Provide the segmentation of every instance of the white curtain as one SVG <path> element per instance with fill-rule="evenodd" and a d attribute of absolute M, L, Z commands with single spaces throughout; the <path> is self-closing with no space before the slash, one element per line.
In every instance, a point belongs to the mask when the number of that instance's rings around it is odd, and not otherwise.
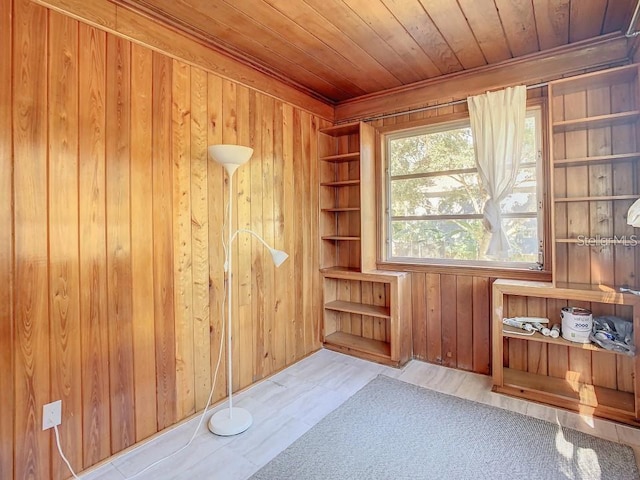
<path fill-rule="evenodd" d="M 488 195 L 483 211 L 485 228 L 491 233 L 490 241 L 486 252 L 488 256 L 503 259 L 507 258 L 509 250 L 509 242 L 503 230 L 499 204 L 511 192 L 515 183 L 520 162 L 523 141 L 526 109 L 526 86 L 508 87 L 503 90 L 467 98 L 471 127 L 473 135 L 477 166 L 481 183 Z"/>

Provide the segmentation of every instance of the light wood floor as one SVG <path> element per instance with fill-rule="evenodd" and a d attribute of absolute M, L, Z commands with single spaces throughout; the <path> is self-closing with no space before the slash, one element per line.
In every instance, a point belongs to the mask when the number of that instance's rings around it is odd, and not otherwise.
<path fill-rule="evenodd" d="M 640 444 L 640 429 L 630 427 L 603 420 L 586 417 L 570 412 L 492 393 L 490 377 L 460 371 L 413 360 L 402 369 L 395 369 L 326 350 L 321 350 L 270 378 L 235 396 L 233 404 L 250 410 L 254 417 L 254 425 L 246 432 L 238 436 L 223 438 L 210 434 L 206 428 L 209 413 L 189 448 L 135 478 L 149 480 L 209 478 L 213 479 L 238 480 L 246 479 L 377 375 L 381 373 L 411 383 L 449 394 L 529 415 L 610 440 L 631 445 L 638 453 Z M 187 443 L 200 419 L 194 418 L 131 451 L 113 458 L 111 462 L 81 477 L 87 480 L 125 480 L 159 459 L 167 456 Z"/>

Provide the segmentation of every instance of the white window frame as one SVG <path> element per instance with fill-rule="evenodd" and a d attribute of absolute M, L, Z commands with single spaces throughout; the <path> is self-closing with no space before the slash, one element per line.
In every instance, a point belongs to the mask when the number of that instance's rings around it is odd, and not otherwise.
<path fill-rule="evenodd" d="M 536 171 L 536 179 L 538 247 L 538 262 L 525 262 L 482 260 L 469 260 L 411 257 L 392 257 L 391 226 L 392 220 L 400 220 L 406 217 L 391 217 L 391 181 L 411 178 L 425 178 L 431 176 L 441 176 L 454 173 L 477 173 L 477 168 L 422 173 L 418 174 L 401 175 L 391 178 L 390 157 L 390 144 L 392 140 L 423 134 L 436 133 L 459 128 L 470 127 L 469 117 L 416 127 L 388 133 L 383 135 L 384 165 L 385 182 L 383 222 L 384 220 L 382 258 L 384 262 L 392 263 L 481 267 L 487 267 L 532 270 L 540 270 L 544 269 L 545 230 L 544 193 L 544 170 L 543 143 L 544 139 L 543 110 L 541 105 L 527 106 L 526 116 L 536 118 L 536 148 L 537 152 Z M 482 219 L 482 214 L 466 214 L 445 217 L 453 219 Z M 503 214 L 503 218 L 531 218 L 531 214 Z M 426 215 L 422 217 L 410 217 L 411 220 L 430 219 L 437 220 L 446 216 Z M 532 162 L 520 166 L 533 166 Z"/>

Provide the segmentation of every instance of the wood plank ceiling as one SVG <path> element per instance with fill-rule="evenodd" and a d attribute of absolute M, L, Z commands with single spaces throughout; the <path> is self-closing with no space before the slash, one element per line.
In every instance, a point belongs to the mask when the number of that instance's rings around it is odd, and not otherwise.
<path fill-rule="evenodd" d="M 333 103 L 453 73 L 503 61 L 617 31 L 626 31 L 635 6 L 635 0 L 112 0 L 198 37 L 207 43 L 322 100 Z"/>

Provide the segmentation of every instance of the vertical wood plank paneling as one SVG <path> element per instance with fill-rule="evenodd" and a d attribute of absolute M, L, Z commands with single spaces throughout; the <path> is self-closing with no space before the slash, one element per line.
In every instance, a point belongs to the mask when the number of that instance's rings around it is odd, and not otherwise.
<path fill-rule="evenodd" d="M 135 411 L 136 440 L 139 441 L 157 432 L 156 379 L 156 357 L 154 336 L 155 326 L 154 318 L 153 191 L 152 180 L 153 176 L 152 151 L 152 95 L 152 51 L 132 43 L 131 58 L 131 86 L 132 90 L 131 107 L 131 138 L 136 140 L 131 143 L 131 223 L 132 309 L 134 357 Z"/>
<path fill-rule="evenodd" d="M 313 133 L 311 122 L 311 115 L 307 112 L 302 112 L 301 119 L 301 126 L 302 154 L 300 158 L 301 165 L 297 170 L 301 183 L 305 186 L 302 198 L 303 218 L 302 231 L 303 249 L 305 253 L 302 258 L 300 274 L 302 278 L 302 296 L 304 320 L 302 324 L 303 336 L 302 354 L 306 355 L 310 350 L 313 343 L 313 319 L 314 315 L 313 306 L 313 278 L 316 273 L 313 268 L 315 264 L 313 260 L 313 243 L 312 216 L 311 209 L 314 204 L 312 197 L 311 180 L 312 159 L 310 138 Z M 312 167 L 315 168 L 315 162 Z"/>
<path fill-rule="evenodd" d="M 275 190 L 273 201 L 274 232 L 273 247 L 286 252 L 285 241 L 285 219 L 284 215 L 285 209 L 284 160 L 284 106 L 282 102 L 276 101 L 274 107 L 273 132 L 273 185 Z M 274 294 L 273 303 L 274 315 L 272 359 L 271 367 L 272 371 L 277 371 L 285 367 L 286 353 L 286 325 L 288 320 L 283 307 L 287 302 L 287 268 L 283 265 L 275 269 L 273 282 Z M 319 285 L 318 290 L 321 295 L 323 285 Z M 320 314 L 322 309 L 318 308 Z"/>
<path fill-rule="evenodd" d="M 191 227 L 193 294 L 194 370 L 195 410 L 201 410 L 205 406 L 211 387 L 211 352 L 210 339 L 209 280 L 208 227 L 207 150 L 207 73 L 197 68 L 191 68 L 191 122 L 190 126 L 191 182 Z"/>
<path fill-rule="evenodd" d="M 568 281 L 574 283 L 591 283 L 590 266 L 590 248 L 571 243 L 568 247 Z M 580 235 L 589 235 L 589 202 L 569 202 L 567 206 L 567 232 L 568 238 L 576 238 Z M 572 166 L 567 169 L 567 197 L 589 196 L 588 166 Z M 585 92 L 578 92 L 565 95 L 564 104 L 565 120 L 585 118 L 587 109 Z M 565 133 L 565 146 L 567 158 L 585 157 L 587 153 L 587 138 L 586 131 L 571 131 Z"/>
<path fill-rule="evenodd" d="M 67 454 L 68 460 L 75 469 L 81 469 L 83 460 L 81 364 L 79 297 L 78 184 L 78 22 L 57 12 L 49 12 L 49 57 L 48 125 L 49 135 L 49 175 L 48 196 L 50 324 L 51 332 L 50 339 L 51 399 L 62 399 L 62 416 L 65 420 L 60 427 L 62 448 Z M 55 479 L 67 476 L 67 467 L 59 457 L 54 455 L 52 459 L 52 474 Z"/>
<path fill-rule="evenodd" d="M 456 367 L 465 370 L 473 370 L 473 341 L 474 335 L 473 326 L 473 276 L 459 276 L 456 279 L 457 306 L 456 325 L 456 350 L 457 354 Z"/>
<path fill-rule="evenodd" d="M 427 330 L 426 332 L 427 322 L 426 291 L 426 277 L 424 273 L 413 273 L 411 276 L 411 293 L 412 315 L 413 351 L 414 357 L 423 360 L 427 359 Z"/>
<path fill-rule="evenodd" d="M 82 355 L 83 435 L 84 440 L 83 457 L 84 466 L 88 467 L 109 456 L 111 452 L 110 437 L 110 415 L 108 322 L 107 309 L 106 233 L 105 149 L 106 39 L 105 33 L 80 23 L 79 30 L 80 55 L 79 68 L 79 97 L 84 99 L 79 105 L 79 201 L 80 311 Z"/>
<path fill-rule="evenodd" d="M 440 275 L 427 273 L 426 276 L 427 310 L 427 361 L 434 363 L 441 364 L 443 360 L 442 353 L 442 320 Z"/>
<path fill-rule="evenodd" d="M 640 277 L 637 273 L 638 248 L 620 245 L 615 247 L 614 256 L 614 285 L 628 285 L 634 288 L 640 285 Z M 624 194 L 633 191 L 637 192 L 638 180 L 633 176 L 638 174 L 638 169 L 630 162 L 622 162 L 614 164 L 612 169 L 613 181 L 613 195 Z M 624 153 L 637 151 L 637 138 L 636 134 L 637 126 L 629 125 L 613 125 L 611 129 L 612 153 Z M 611 112 L 627 111 L 629 104 L 638 103 L 638 99 L 634 99 L 635 90 L 624 84 L 611 85 Z M 613 231 L 620 236 L 625 235 L 633 235 L 635 231 L 634 227 L 627 225 L 626 218 L 631 202 L 615 201 L 613 207 Z"/>
<path fill-rule="evenodd" d="M 183 418 L 195 412 L 194 359 L 193 290 L 191 236 L 191 166 L 190 139 L 191 108 L 190 92 L 190 66 L 174 59 L 172 66 L 172 125 L 173 201 L 173 212 L 174 274 L 176 362 L 176 391 L 181 393 L 177 397 L 176 413 L 178 418 Z"/>
<path fill-rule="evenodd" d="M 548 368 L 547 351 L 548 344 L 541 342 L 528 342 L 527 351 L 527 371 L 542 375 L 547 375 Z M 526 299 L 527 303 L 527 316 L 547 318 L 546 304 L 546 300 L 542 298 L 529 297 Z"/>
<path fill-rule="evenodd" d="M 222 169 L 207 159 L 206 146 L 216 143 L 252 144 L 258 152 L 235 191 L 243 205 L 234 215 L 292 257 L 277 270 L 263 246 L 244 234 L 248 256 L 233 248 L 234 265 L 242 265 L 234 289 L 244 289 L 248 299 L 245 323 L 261 318 L 260 338 L 254 339 L 254 328 L 235 324 L 238 351 L 233 353 L 237 372 L 249 367 L 236 386 L 244 387 L 303 357 L 320 346 L 320 278 L 318 273 L 316 135 L 320 120 L 308 113 L 238 85 L 26 2 L 5 2 L 0 9 L 0 39 L 16 47 L 1 59 L 0 118 L 14 127 L 0 134 L 3 170 L 0 179 L 6 197 L 0 218 L 16 228 L 2 230 L 7 246 L 0 257 L 0 275 L 7 285 L 3 309 L 1 367 L 13 374 L 1 377 L 4 410 L 0 415 L 0 433 L 18 441 L 2 441 L 0 476 L 11 478 L 57 478 L 68 474 L 52 448 L 50 432 L 40 431 L 41 404 L 63 398 L 62 438 L 74 468 L 84 469 L 176 422 L 205 404 L 218 357 L 223 284 L 221 236 L 226 187 Z M 370 337 L 385 339 L 390 335 L 383 322 L 369 321 Z M 368 290 L 372 303 L 387 305 L 390 297 L 386 289 Z M 226 396 L 224 361 L 215 394 L 216 400 Z M 348 327 L 363 330 L 359 317 Z M 347 288 L 349 295 L 362 296 L 362 290 Z M 254 99 L 260 111 L 250 109 L 249 97 Z M 15 158 L 29 158 L 31 162 L 14 162 Z M 235 300 L 235 319 L 241 305 Z"/>
<path fill-rule="evenodd" d="M 226 315 L 226 305 L 223 312 L 225 276 L 223 269 L 224 258 L 223 241 L 223 230 L 222 226 L 225 221 L 225 207 L 226 203 L 225 188 L 225 173 L 222 167 L 207 156 L 207 181 L 208 203 L 209 239 L 208 249 L 209 253 L 209 283 L 211 346 L 211 369 L 215 376 L 215 389 L 213 399 L 217 400 L 224 397 L 227 391 L 226 362 L 226 347 L 223 333 L 224 325 L 223 319 Z M 219 76 L 207 74 L 207 144 L 212 145 L 222 143 L 223 120 L 222 99 L 222 80 Z"/>
<path fill-rule="evenodd" d="M 4 125 L 0 131 L 0 225 L 4 225 L 0 232 L 0 245 L 4 245 L 0 252 L 0 281 L 4 287 L 0 294 L 0 372 L 0 402 L 3 406 L 0 415 L 0 477 L 13 478 L 14 463 L 14 415 L 15 401 L 13 379 L 14 381 L 14 322 L 13 299 L 13 170 L 12 137 L 12 61 L 13 57 L 12 42 L 12 16 L 13 0 L 0 2 L 0 44 L 5 46 L 3 54 L 0 58 L 0 125 Z"/>
<path fill-rule="evenodd" d="M 441 275 L 441 280 L 442 330 L 442 343 L 443 365 L 448 366 L 455 367 L 457 360 L 457 310 L 458 304 L 456 286 L 456 275 Z"/>
<path fill-rule="evenodd" d="M 152 60 L 153 80 L 153 142 L 153 174 L 152 178 L 153 208 L 154 301 L 155 333 L 157 408 L 157 428 L 162 430 L 176 421 L 176 368 L 175 345 L 173 258 L 172 194 L 173 190 L 172 176 L 173 172 L 171 155 L 172 75 L 172 60 L 154 51 Z"/>
<path fill-rule="evenodd" d="M 599 284 L 612 285 L 614 273 L 614 245 L 591 247 L 591 280 L 593 284 Z M 606 201 L 604 202 L 590 202 L 589 206 L 590 214 L 590 235 L 610 239 L 613 235 L 613 202 Z M 612 165 L 589 165 L 589 194 L 593 196 L 603 196 L 612 195 Z M 589 156 L 607 155 L 611 154 L 611 127 L 595 128 L 587 130 L 587 150 Z M 610 87 L 589 89 L 587 93 L 587 115 L 594 116 L 611 113 L 610 96 Z"/>
<path fill-rule="evenodd" d="M 322 280 L 319 270 L 320 246 L 319 213 L 320 182 L 318 167 L 318 143 L 320 120 L 316 117 L 310 114 L 309 149 L 309 172 L 310 178 L 308 211 L 308 215 L 311 219 L 309 261 L 310 270 L 304 274 L 312 277 L 311 290 L 311 321 L 308 326 L 310 331 L 306 338 L 308 339 L 306 354 L 321 348 L 322 312 Z"/>
<path fill-rule="evenodd" d="M 304 183 L 302 174 L 303 170 L 302 160 L 303 156 L 302 127 L 303 120 L 301 111 L 294 109 L 293 116 L 293 152 L 295 187 L 294 203 L 295 207 L 294 226 L 294 246 L 292 258 L 294 265 L 296 278 L 299 278 L 303 269 L 303 261 L 305 253 L 304 248 L 304 227 L 303 222 L 304 218 L 303 203 L 302 201 L 306 187 Z M 295 356 L 297 358 L 304 356 L 304 318 L 303 293 L 304 285 L 300 278 L 300 281 L 296 281 L 293 291 L 295 306 L 294 316 L 295 330 L 294 342 Z"/>
<path fill-rule="evenodd" d="M 51 401 L 50 393 L 49 348 L 50 331 L 48 315 L 47 198 L 47 10 L 26 0 L 14 0 L 14 36 L 15 54 L 13 58 L 13 151 L 15 159 L 30 159 L 14 162 L 15 288 L 15 398 L 14 429 L 15 435 L 14 478 L 51 478 L 50 457 L 51 433 L 41 431 L 42 405 Z"/>
<path fill-rule="evenodd" d="M 243 384 L 247 384 L 263 375 L 263 360 L 266 353 L 265 348 L 266 331 L 264 298 L 265 292 L 264 269 L 263 259 L 264 253 L 264 247 L 255 237 L 243 233 L 247 241 L 247 245 L 241 244 L 240 257 L 245 259 L 240 262 L 244 271 L 241 275 L 249 280 L 243 296 L 248 296 L 249 302 L 248 309 L 244 309 L 241 304 L 240 316 L 244 333 L 242 344 L 247 353 L 252 352 L 252 365 L 242 365 Z M 249 118 L 250 142 L 254 149 L 254 157 L 246 169 L 247 174 L 246 180 L 249 200 L 239 214 L 247 219 L 249 229 L 262 236 L 263 232 L 263 214 L 262 210 L 263 194 L 263 137 L 264 131 L 262 127 L 266 117 L 265 108 L 266 98 L 256 92 L 249 92 L 243 88 L 243 99 L 238 102 L 244 104 L 249 100 Z M 248 335 L 251 330 L 253 335 Z"/>
<path fill-rule="evenodd" d="M 528 354 L 527 349 L 529 341 L 512 338 L 508 340 L 509 346 L 508 351 L 509 367 L 519 370 L 526 371 L 527 369 L 527 360 Z M 505 302 L 508 306 L 508 317 L 527 316 L 527 306 L 525 297 L 511 295 L 507 297 Z"/>
<path fill-rule="evenodd" d="M 110 67 L 107 73 L 106 88 L 107 107 L 106 112 L 106 181 L 107 267 L 108 281 L 107 286 L 108 308 L 111 408 L 111 444 L 113 453 L 119 451 L 135 442 L 133 367 L 131 246 L 130 233 L 130 112 L 129 108 L 131 96 L 130 85 L 130 43 L 113 36 L 107 36 L 107 63 Z"/>
<path fill-rule="evenodd" d="M 362 304 L 373 304 L 373 282 L 362 281 L 360 284 L 360 296 Z M 373 317 L 365 315 L 362 315 L 362 337 L 374 339 L 374 324 L 376 323 L 376 319 Z"/>
<path fill-rule="evenodd" d="M 263 108 L 260 125 L 262 146 L 261 150 L 262 164 L 262 174 L 261 183 L 262 193 L 261 198 L 262 236 L 267 244 L 274 246 L 274 192 L 282 186 L 275 184 L 273 171 L 274 167 L 274 114 L 275 104 L 273 98 L 264 96 L 262 104 Z M 260 370 L 264 373 L 273 371 L 275 311 L 274 301 L 275 295 L 275 268 L 271 256 L 265 247 L 257 245 L 261 251 L 263 291 L 261 300 L 263 304 L 264 330 L 264 339 Z"/>
<path fill-rule="evenodd" d="M 283 173 L 284 181 L 282 186 L 284 201 L 283 213 L 284 219 L 284 241 L 285 251 L 289 254 L 289 258 L 279 270 L 283 272 L 286 283 L 281 286 L 286 289 L 288 302 L 283 303 L 285 327 L 285 363 L 290 363 L 295 359 L 296 351 L 296 300 L 292 297 L 290 287 L 295 284 L 295 249 L 296 239 L 295 235 L 296 229 L 296 196 L 294 164 L 294 145 L 296 141 L 296 133 L 294 127 L 294 108 L 286 104 L 283 107 Z"/>
<path fill-rule="evenodd" d="M 489 374 L 490 370 L 491 323 L 492 315 L 490 306 L 491 302 L 490 294 L 491 288 L 491 284 L 490 279 L 483 277 L 474 277 L 472 298 L 473 308 L 473 340 L 472 344 L 473 352 L 473 371 L 478 373 Z"/>

